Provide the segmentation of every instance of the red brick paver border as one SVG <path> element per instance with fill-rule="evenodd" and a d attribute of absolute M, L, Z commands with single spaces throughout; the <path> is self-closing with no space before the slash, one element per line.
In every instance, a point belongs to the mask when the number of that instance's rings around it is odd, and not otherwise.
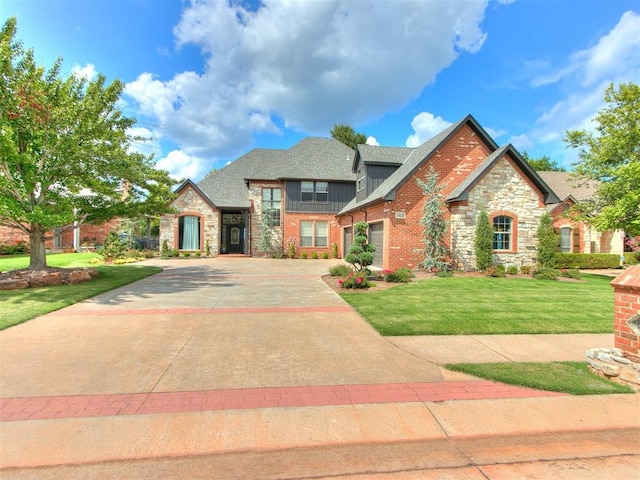
<path fill-rule="evenodd" d="M 536 390 L 481 380 L 425 383 L 409 383 L 389 384 L 251 388 L 199 391 L 88 395 L 8 398 L 0 398 L 0 421 L 38 420 L 45 419 L 110 416 L 244 409 L 297 407 L 383 403 L 436 402 L 459 400 L 560 396 L 565 394 Z"/>

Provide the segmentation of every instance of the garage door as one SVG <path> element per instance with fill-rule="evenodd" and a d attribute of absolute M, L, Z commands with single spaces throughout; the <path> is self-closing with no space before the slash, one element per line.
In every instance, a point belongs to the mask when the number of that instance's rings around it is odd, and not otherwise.
<path fill-rule="evenodd" d="M 382 268 L 383 264 L 383 254 L 384 250 L 383 237 L 383 224 L 381 221 L 380 223 L 369 224 L 369 237 L 368 241 L 376 247 L 374 254 L 373 266 L 377 267 Z"/>
<path fill-rule="evenodd" d="M 343 258 L 346 257 L 349 252 L 349 249 L 353 242 L 353 227 L 349 227 L 344 229 L 344 233 L 343 254 Z"/>

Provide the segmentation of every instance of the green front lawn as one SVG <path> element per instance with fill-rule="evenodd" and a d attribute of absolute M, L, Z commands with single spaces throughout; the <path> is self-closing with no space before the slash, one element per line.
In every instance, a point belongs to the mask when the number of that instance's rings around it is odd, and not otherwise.
<path fill-rule="evenodd" d="M 94 266 L 99 273 L 99 277 L 90 282 L 80 284 L 19 290 L 0 291 L 0 303 L 3 307 L 0 311 L 0 330 L 76 303 L 83 300 L 160 272 L 162 268 L 139 265 L 115 265 L 113 266 Z M 99 256 L 92 253 L 64 254 L 49 255 L 47 259 L 49 266 L 63 267 L 83 267 L 90 266 L 90 260 Z M 0 259 L 0 271 L 4 271 L 28 267 L 28 257 L 7 257 Z"/>
<path fill-rule="evenodd" d="M 460 364 L 449 364 L 444 367 L 450 370 L 466 373 L 478 377 L 508 384 L 532 388 L 541 390 L 568 393 L 574 395 L 589 395 L 623 393 L 635 393 L 631 387 L 618 384 L 592 373 L 586 363 L 580 362 L 523 363 L 506 362 L 508 363 Z"/>
<path fill-rule="evenodd" d="M 421 335 L 510 334 L 613 333 L 613 292 L 610 284 L 611 278 L 595 275 L 585 275 L 582 282 L 547 281 L 524 278 L 455 277 L 427 279 L 381 291 L 362 294 L 342 293 L 342 298 L 351 305 L 380 333 L 388 336 Z"/>

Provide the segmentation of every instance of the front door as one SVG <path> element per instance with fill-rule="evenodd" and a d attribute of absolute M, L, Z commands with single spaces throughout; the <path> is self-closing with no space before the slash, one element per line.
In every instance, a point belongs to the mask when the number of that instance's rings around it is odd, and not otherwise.
<path fill-rule="evenodd" d="M 239 211 L 227 211 L 222 214 L 223 225 L 221 234 L 221 253 L 238 254 L 245 254 L 245 216 L 243 212 Z"/>

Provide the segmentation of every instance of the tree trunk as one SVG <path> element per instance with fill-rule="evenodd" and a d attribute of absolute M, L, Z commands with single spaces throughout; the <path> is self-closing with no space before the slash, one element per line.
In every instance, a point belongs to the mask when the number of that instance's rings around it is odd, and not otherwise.
<path fill-rule="evenodd" d="M 30 259 L 29 270 L 44 270 L 47 266 L 45 242 L 43 237 L 45 233 L 41 225 L 37 224 L 31 224 L 30 243 Z"/>
<path fill-rule="evenodd" d="M 146 231 L 147 243 L 146 247 L 147 249 L 151 249 L 151 218 L 147 216 L 146 221 Z"/>

